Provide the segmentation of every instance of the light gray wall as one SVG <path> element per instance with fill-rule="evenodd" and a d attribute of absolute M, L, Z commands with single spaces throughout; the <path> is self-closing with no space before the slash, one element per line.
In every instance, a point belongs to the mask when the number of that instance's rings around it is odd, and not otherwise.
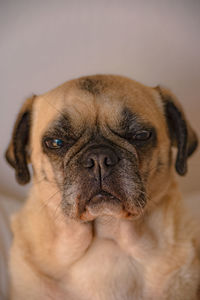
<path fill-rule="evenodd" d="M 4 161 L 3 154 L 8 143 L 14 121 L 21 104 L 25 98 L 33 93 L 42 93 L 71 78 L 86 74 L 101 73 L 109 73 L 125 75 L 149 85 L 163 84 L 171 88 L 180 99 L 186 110 L 188 116 L 196 130 L 200 132 L 200 32 L 200 0 L 188 0 L 126 1 L 108 0 L 92 1 L 42 1 L 0 0 L 0 83 L 1 105 L 0 118 L 1 122 L 0 131 L 1 137 L 0 158 L 0 190 L 20 197 L 24 195 L 27 189 L 16 184 L 14 178 L 14 173 Z M 196 154 L 190 161 L 190 170 L 188 176 L 181 180 L 183 191 L 188 192 L 200 189 L 199 179 L 200 155 Z"/>

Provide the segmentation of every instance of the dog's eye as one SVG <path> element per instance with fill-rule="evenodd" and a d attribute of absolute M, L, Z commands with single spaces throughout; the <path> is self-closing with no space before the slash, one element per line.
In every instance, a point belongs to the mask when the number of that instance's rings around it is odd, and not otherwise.
<path fill-rule="evenodd" d="M 135 141 L 146 141 L 151 138 L 152 132 L 150 131 L 144 130 L 140 130 L 142 131 L 137 132 L 133 137 Z"/>
<path fill-rule="evenodd" d="M 59 149 L 63 147 L 64 145 L 64 141 L 60 139 L 48 138 L 50 139 L 46 139 L 45 142 L 45 144 L 48 148 L 53 149 Z"/>

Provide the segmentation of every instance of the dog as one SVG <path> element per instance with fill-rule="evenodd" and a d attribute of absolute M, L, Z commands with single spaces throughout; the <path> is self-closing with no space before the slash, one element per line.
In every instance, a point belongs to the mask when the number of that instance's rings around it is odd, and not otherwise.
<path fill-rule="evenodd" d="M 187 160 L 197 147 L 197 137 L 187 120 L 180 104 L 174 95 L 167 89 L 160 86 L 150 88 L 128 78 L 112 75 L 93 75 L 72 80 L 40 96 L 33 96 L 26 100 L 20 111 L 14 127 L 12 138 L 6 153 L 7 162 L 15 169 L 17 182 L 24 185 L 29 182 L 32 173 L 33 183 L 27 200 L 23 208 L 12 218 L 12 229 L 14 237 L 10 255 L 10 298 L 16 300 L 45 300 L 49 299 L 64 300 L 172 300 L 199 300 L 200 263 L 198 254 L 196 228 L 184 207 L 176 180 L 176 172 L 180 175 L 185 175 L 187 171 Z M 29 166 L 29 162 L 33 168 L 31 173 Z M 176 147 L 176 153 L 171 149 Z"/>

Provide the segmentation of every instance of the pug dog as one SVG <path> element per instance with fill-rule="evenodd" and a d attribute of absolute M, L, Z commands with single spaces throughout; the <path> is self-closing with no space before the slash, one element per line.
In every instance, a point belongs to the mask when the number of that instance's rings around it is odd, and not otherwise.
<path fill-rule="evenodd" d="M 176 180 L 175 171 L 180 175 L 185 175 L 187 171 L 187 159 L 197 148 L 197 137 L 187 120 L 179 102 L 169 90 L 159 86 L 151 88 L 125 77 L 110 75 L 93 75 L 69 81 L 47 93 L 27 99 L 22 107 L 15 124 L 11 141 L 6 154 L 7 161 L 15 169 L 16 179 L 21 185 L 30 182 L 30 163 L 32 167 L 32 186 L 27 200 L 24 206 L 12 219 L 12 227 L 14 238 L 10 255 L 10 299 L 15 300 L 134 300 L 199 300 L 200 270 L 200 262 L 198 254 L 196 228 L 184 207 Z M 174 157 L 173 146 L 177 149 Z"/>

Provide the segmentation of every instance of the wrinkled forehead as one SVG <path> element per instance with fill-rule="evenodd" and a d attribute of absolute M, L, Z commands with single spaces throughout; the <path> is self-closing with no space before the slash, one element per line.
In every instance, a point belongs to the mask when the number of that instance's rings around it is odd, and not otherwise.
<path fill-rule="evenodd" d="M 85 126 L 92 127 L 98 123 L 98 126 L 106 126 L 115 127 L 125 120 L 132 119 L 138 120 L 141 122 L 148 123 L 156 128 L 159 123 L 163 122 L 163 115 L 161 101 L 158 94 L 155 90 L 128 79 L 114 76 L 108 76 L 105 78 L 100 76 L 87 77 L 68 82 L 57 88 L 39 97 L 35 103 L 33 119 L 34 119 L 34 125 L 37 129 L 37 132 L 43 132 L 58 121 L 61 127 L 63 123 L 60 121 L 65 121 L 78 132 Z"/>

